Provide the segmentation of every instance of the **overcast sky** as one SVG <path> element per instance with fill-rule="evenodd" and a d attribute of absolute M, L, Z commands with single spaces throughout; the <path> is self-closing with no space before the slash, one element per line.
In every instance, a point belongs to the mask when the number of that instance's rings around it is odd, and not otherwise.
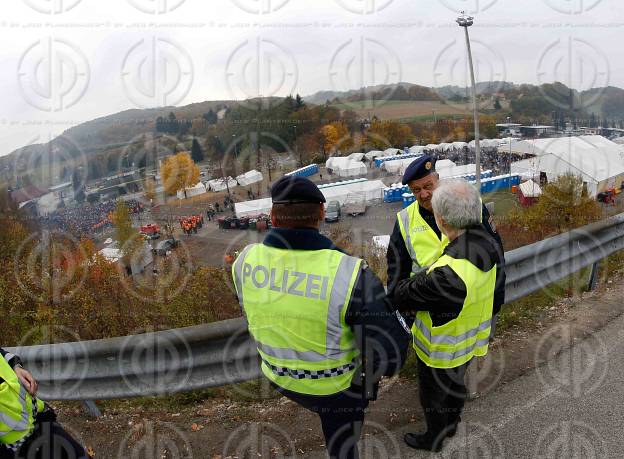
<path fill-rule="evenodd" d="M 624 2 L 618 0 L 172 0 L 3 0 L 0 20 L 2 76 L 0 87 L 0 156 L 31 143 L 45 142 L 72 125 L 130 108 L 142 108 L 220 99 L 240 99 L 260 95 L 310 94 L 320 90 L 346 90 L 368 85 L 405 81 L 431 86 L 467 84 L 463 31 L 453 22 L 461 8 L 475 15 L 476 25 L 470 29 L 479 81 L 493 80 L 538 83 L 560 80 L 580 90 L 609 85 L 624 87 L 624 62 L 621 43 L 624 36 Z"/>

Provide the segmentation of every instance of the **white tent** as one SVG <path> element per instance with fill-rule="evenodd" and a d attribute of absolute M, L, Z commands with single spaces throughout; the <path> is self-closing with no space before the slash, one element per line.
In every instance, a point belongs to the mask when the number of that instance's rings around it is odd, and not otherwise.
<path fill-rule="evenodd" d="M 238 182 L 230 176 L 226 177 L 228 179 L 222 178 L 211 180 L 206 183 L 206 188 L 214 192 L 225 191 L 228 187 L 231 189 L 238 186 Z M 226 184 L 226 179 L 227 181 L 227 187 Z"/>
<path fill-rule="evenodd" d="M 512 153 L 539 156 L 547 154 L 566 155 L 571 151 L 581 150 L 588 151 L 599 149 L 605 151 L 621 151 L 621 147 L 615 143 L 601 136 L 592 136 L 562 137 L 554 138 L 548 138 L 528 140 L 523 140 L 512 143 L 511 149 Z M 507 143 L 507 150 L 509 146 Z"/>
<path fill-rule="evenodd" d="M 326 163 L 326 167 L 336 174 L 341 177 L 352 177 L 366 174 L 368 170 L 367 165 L 360 161 L 354 161 L 347 157 L 330 157 Z"/>
<path fill-rule="evenodd" d="M 409 153 L 412 154 L 420 154 L 424 152 L 425 146 L 416 145 L 409 147 Z"/>
<path fill-rule="evenodd" d="M 206 188 L 203 183 L 199 182 L 195 186 L 188 188 L 186 188 L 186 197 L 188 198 L 206 193 Z M 184 191 L 180 190 L 176 193 L 178 199 L 185 199 L 185 196 Z"/>
<path fill-rule="evenodd" d="M 395 148 L 389 148 L 383 151 L 383 156 L 391 156 L 401 154 L 403 151 L 401 149 Z"/>
<path fill-rule="evenodd" d="M 461 150 L 466 147 L 468 147 L 468 143 L 460 141 L 456 141 L 458 142 L 453 142 L 452 145 L 454 150 Z"/>
<path fill-rule="evenodd" d="M 262 181 L 263 179 L 262 173 L 256 170 L 252 170 L 247 172 L 236 177 L 238 184 L 242 186 L 246 186 Z"/>
<path fill-rule="evenodd" d="M 436 170 L 439 174 L 440 178 L 446 178 L 457 177 L 476 174 L 476 165 L 474 164 L 446 167 L 440 170 L 438 168 L 436 163 Z"/>
<path fill-rule="evenodd" d="M 579 176 L 587 185 L 588 192 L 591 196 L 610 188 L 619 188 L 624 178 L 624 161 L 620 147 L 609 145 L 596 137 L 601 136 L 584 136 L 582 137 L 569 137 L 549 139 L 537 139 L 542 142 L 532 141 L 522 141 L 512 145 L 512 152 L 514 147 L 524 154 L 532 154 L 536 156 L 525 160 L 512 163 L 511 168 L 511 173 L 527 177 L 535 177 L 544 172 L 549 180 L 553 180 L 559 176 L 569 173 Z"/>
<path fill-rule="evenodd" d="M 149 264 L 153 262 L 153 256 L 150 244 L 146 240 L 140 250 L 131 258 L 130 262 L 131 274 L 141 274 Z M 100 250 L 99 253 L 108 261 L 112 263 L 119 262 L 123 256 L 122 250 L 117 247 L 117 243 L 115 242 Z"/>
<path fill-rule="evenodd" d="M 438 173 L 439 172 L 444 169 L 449 168 L 455 167 L 456 165 L 454 162 L 448 159 L 442 159 L 435 162 L 435 169 Z"/>
<path fill-rule="evenodd" d="M 383 151 L 377 150 L 372 150 L 365 154 L 365 157 L 367 161 L 371 161 L 374 159 L 378 157 L 383 156 Z"/>
<path fill-rule="evenodd" d="M 521 183 L 519 187 L 524 197 L 531 198 L 538 197 L 542 195 L 542 191 L 540 186 L 534 180 L 529 180 Z"/>
<path fill-rule="evenodd" d="M 436 149 L 439 152 L 446 152 L 451 150 L 452 148 L 452 144 L 443 142 L 438 145 Z"/>
<path fill-rule="evenodd" d="M 363 154 L 365 153 L 353 153 L 349 155 L 347 157 L 353 161 L 362 161 L 365 155 Z"/>
<path fill-rule="evenodd" d="M 352 161 L 342 165 L 334 171 L 338 176 L 343 177 L 351 177 L 363 175 L 367 175 L 368 167 L 362 162 L 356 161 Z"/>
<path fill-rule="evenodd" d="M 384 251 L 388 249 L 390 241 L 390 235 L 381 235 L 377 236 L 373 236 L 372 240 L 373 244 L 376 248 L 384 250 Z"/>
<path fill-rule="evenodd" d="M 612 140 L 615 144 L 622 145 L 624 145 L 624 136 L 620 136 L 622 137 L 618 137 Z"/>
<path fill-rule="evenodd" d="M 264 198 L 260 199 L 235 203 L 235 212 L 237 217 L 252 216 L 256 216 L 262 214 L 269 214 L 272 206 L 272 198 Z"/>
<path fill-rule="evenodd" d="M 379 200 L 383 200 L 383 191 L 386 186 L 382 181 L 378 180 L 370 181 L 366 180 L 347 184 L 342 186 L 337 186 L 321 189 L 321 191 L 325 197 L 327 202 L 332 201 L 338 201 L 342 205 L 350 198 L 355 197 L 366 201 Z"/>
<path fill-rule="evenodd" d="M 410 158 L 402 159 L 400 160 L 386 161 L 381 164 L 381 168 L 387 171 L 392 174 L 404 174 L 405 170 L 413 161 L 418 158 Z"/>

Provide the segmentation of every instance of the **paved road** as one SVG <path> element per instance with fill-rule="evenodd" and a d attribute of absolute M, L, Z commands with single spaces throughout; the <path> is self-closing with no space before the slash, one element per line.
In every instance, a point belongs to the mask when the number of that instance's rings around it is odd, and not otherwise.
<path fill-rule="evenodd" d="M 623 314 L 611 322 L 603 329 L 569 346 L 571 330 L 569 325 L 554 327 L 553 331 L 540 336 L 540 355 L 551 354 L 552 358 L 543 365 L 483 397 L 468 403 L 458 434 L 452 440 L 446 440 L 444 449 L 438 455 L 413 450 L 404 445 L 402 438 L 407 428 L 391 431 L 365 438 L 361 443 L 360 451 L 362 459 L 439 457 L 466 458 L 520 458 L 535 457 L 568 459 L 573 458 L 618 458 L 624 455 L 624 322 Z M 320 452 L 305 457 L 323 457 Z"/>

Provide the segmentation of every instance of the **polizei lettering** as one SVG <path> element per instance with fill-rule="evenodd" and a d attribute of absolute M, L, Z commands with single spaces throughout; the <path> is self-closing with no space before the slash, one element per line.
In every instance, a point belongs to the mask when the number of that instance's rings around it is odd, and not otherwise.
<path fill-rule="evenodd" d="M 246 262 L 243 267 L 242 276 L 243 285 L 250 280 L 257 289 L 267 288 L 270 290 L 296 296 L 300 296 L 312 299 L 319 299 L 324 300 L 327 298 L 329 277 L 304 272 L 284 270 L 279 272 L 276 268 L 269 269 L 262 265 L 253 266 Z"/>

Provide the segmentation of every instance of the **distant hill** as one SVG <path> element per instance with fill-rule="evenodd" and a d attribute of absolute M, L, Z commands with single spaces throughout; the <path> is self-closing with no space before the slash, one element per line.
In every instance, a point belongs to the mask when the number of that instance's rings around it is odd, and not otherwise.
<path fill-rule="evenodd" d="M 60 136 L 45 144 L 37 144 L 23 147 L 0 159 L 0 172 L 7 181 L 24 171 L 34 168 L 46 169 L 45 158 L 61 157 L 70 161 L 83 153 L 89 158 L 96 156 L 102 161 L 111 161 L 110 155 L 117 158 L 124 149 L 142 135 L 155 132 L 155 120 L 159 117 L 167 118 L 171 111 L 179 121 L 189 121 L 199 118 L 211 110 L 215 113 L 225 108 L 234 109 L 242 102 L 223 100 L 194 103 L 180 107 L 164 107 L 152 109 L 137 109 L 127 110 L 89 121 L 68 129 Z M 555 117 L 560 123 L 573 118 L 579 120 L 579 125 L 624 124 L 624 89 L 615 87 L 597 88 L 579 92 L 560 83 L 546 84 L 540 86 L 500 81 L 478 82 L 479 106 L 481 111 L 502 121 L 511 115 L 516 122 L 541 122 L 550 123 Z M 345 91 L 324 90 L 303 98 L 307 104 L 323 105 L 328 102 L 336 108 L 353 110 L 358 118 L 368 118 L 372 115 L 385 119 L 415 120 L 424 118 L 433 119 L 448 116 L 470 116 L 470 89 L 465 87 L 449 86 L 434 88 L 404 82 L 395 84 L 379 85 Z M 57 178 L 68 179 L 62 170 L 49 172 Z M 30 164 L 33 158 L 43 157 L 43 163 Z"/>
<path fill-rule="evenodd" d="M 328 101 L 333 102 L 355 102 L 372 100 L 377 101 L 392 100 L 413 101 L 417 100 L 436 101 L 441 98 L 430 88 L 414 84 L 402 82 L 402 83 L 372 86 L 343 92 L 331 91 L 321 91 L 309 96 L 303 97 L 306 102 L 320 105 L 324 104 Z"/>

